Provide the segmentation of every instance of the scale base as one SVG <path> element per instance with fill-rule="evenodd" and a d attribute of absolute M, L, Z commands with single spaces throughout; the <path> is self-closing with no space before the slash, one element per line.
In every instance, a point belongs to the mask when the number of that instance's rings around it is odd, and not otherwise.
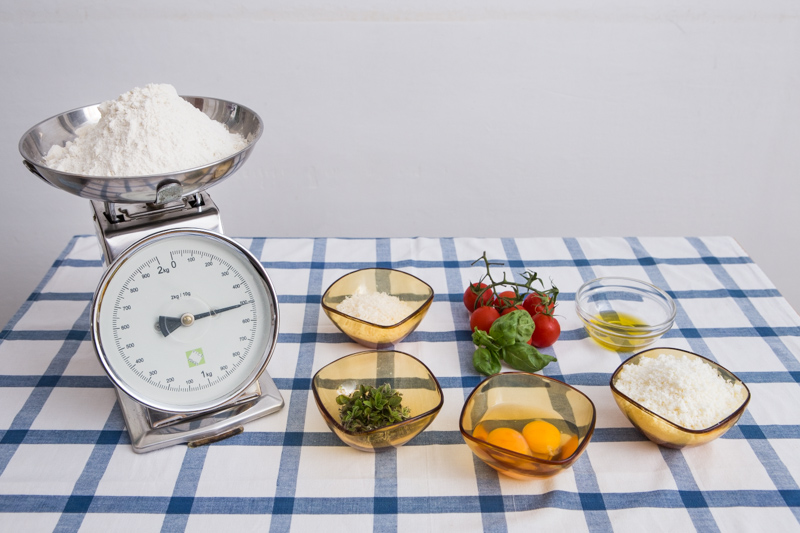
<path fill-rule="evenodd" d="M 144 453 L 180 444 L 187 444 L 191 447 L 207 444 L 239 434 L 243 431 L 243 424 L 278 411 L 284 406 L 284 401 L 278 389 L 269 375 L 264 371 L 257 382 L 231 403 L 211 413 L 199 413 L 191 416 L 174 417 L 170 414 L 152 410 L 135 401 L 117 387 L 116 391 L 130 437 L 133 450 L 137 453 Z"/>

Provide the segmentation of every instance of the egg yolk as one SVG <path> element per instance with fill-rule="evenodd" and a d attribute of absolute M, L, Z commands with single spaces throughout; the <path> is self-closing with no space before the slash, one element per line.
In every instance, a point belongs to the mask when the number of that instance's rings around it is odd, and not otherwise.
<path fill-rule="evenodd" d="M 577 449 L 579 443 L 577 436 L 573 435 L 567 441 L 563 446 L 559 455 L 558 459 L 563 460 L 569 458 Z"/>
<path fill-rule="evenodd" d="M 472 436 L 483 441 L 487 441 L 488 437 L 488 433 L 483 424 L 478 424 L 473 431 Z"/>
<path fill-rule="evenodd" d="M 514 429 L 504 427 L 500 427 L 491 431 L 488 435 L 486 441 L 491 444 L 520 454 L 532 456 L 531 450 L 524 436 Z"/>
<path fill-rule="evenodd" d="M 561 433 L 554 425 L 542 420 L 536 420 L 527 424 L 523 429 L 522 434 L 530 448 L 534 453 L 551 457 L 557 453 L 561 443 Z"/>

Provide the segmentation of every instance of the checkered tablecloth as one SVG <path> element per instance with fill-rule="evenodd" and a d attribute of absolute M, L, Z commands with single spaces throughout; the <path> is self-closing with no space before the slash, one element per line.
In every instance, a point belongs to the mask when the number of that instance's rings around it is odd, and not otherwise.
<path fill-rule="evenodd" d="M 133 454 L 113 389 L 97 361 L 89 336 L 89 305 L 103 268 L 94 236 L 76 236 L 36 290 L 0 334 L 0 530 L 5 531 L 377 531 L 708 531 L 800 531 L 800 317 L 732 238 L 370 239 L 239 239 L 265 264 L 280 298 L 281 328 L 277 347 L 268 369 L 287 402 L 282 411 L 246 425 L 244 434 L 200 448 L 178 446 L 142 455 Z M 466 397 L 482 378 L 473 370 L 468 315 L 461 301 L 464 288 L 480 276 L 481 268 L 470 264 L 485 251 L 512 276 L 530 268 L 560 287 L 561 340 L 546 350 L 559 358 L 542 371 L 587 393 L 597 408 L 597 428 L 587 450 L 571 469 L 546 480 L 518 481 L 499 475 L 473 456 L 458 432 L 458 417 Z M 420 358 L 439 379 L 445 394 L 444 408 L 430 427 L 407 445 L 387 453 L 367 454 L 345 446 L 326 427 L 311 396 L 310 377 L 326 363 L 363 349 L 337 330 L 320 309 L 320 297 L 329 284 L 348 271 L 371 266 L 392 267 L 417 275 L 435 289 L 435 301 L 418 330 L 396 348 Z M 644 279 L 666 290 L 677 300 L 676 326 L 657 344 L 693 351 L 718 362 L 745 380 L 753 395 L 745 415 L 728 434 L 704 446 L 679 451 L 657 447 L 638 433 L 616 407 L 609 390 L 609 376 L 627 356 L 604 350 L 587 337 L 575 314 L 573 294 L 586 280 L 610 274 Z"/>

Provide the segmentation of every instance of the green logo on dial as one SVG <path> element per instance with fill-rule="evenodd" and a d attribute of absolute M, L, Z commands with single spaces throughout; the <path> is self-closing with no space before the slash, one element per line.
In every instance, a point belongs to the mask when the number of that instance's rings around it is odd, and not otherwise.
<path fill-rule="evenodd" d="M 203 352 L 201 348 L 197 348 L 186 352 L 187 361 L 190 368 L 205 364 L 205 360 Z"/>

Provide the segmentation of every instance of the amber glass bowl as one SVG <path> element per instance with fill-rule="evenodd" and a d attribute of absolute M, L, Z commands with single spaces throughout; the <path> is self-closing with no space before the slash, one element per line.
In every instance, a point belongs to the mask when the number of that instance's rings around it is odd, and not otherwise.
<path fill-rule="evenodd" d="M 361 451 L 376 452 L 401 446 L 423 431 L 436 417 L 443 405 L 443 394 L 437 379 L 421 361 L 403 352 L 386 350 L 360 352 L 343 357 L 320 369 L 313 377 L 311 387 L 316 404 L 323 418 L 332 431 L 348 445 Z M 335 399 L 340 393 L 349 394 L 360 385 L 380 386 L 387 383 L 402 394 L 401 405 L 410 409 L 410 418 L 382 428 L 362 433 L 355 433 L 347 430 L 341 425 L 340 408 Z"/>
<path fill-rule="evenodd" d="M 750 391 L 743 382 L 732 373 L 723 367 L 706 358 L 694 353 L 672 348 L 653 348 L 637 354 L 633 356 L 620 365 L 611 377 L 610 386 L 612 394 L 618 406 L 632 424 L 644 434 L 650 440 L 662 446 L 677 449 L 705 444 L 723 435 L 739 420 L 750 400 Z M 623 368 L 629 365 L 635 365 L 643 358 L 649 357 L 654 358 L 663 353 L 677 355 L 684 355 L 702 360 L 718 371 L 725 380 L 743 385 L 746 394 L 740 406 L 731 414 L 711 427 L 697 430 L 683 427 L 644 407 L 618 390 L 615 385 Z"/>
<path fill-rule="evenodd" d="M 354 341 L 366 347 L 376 349 L 389 347 L 401 341 L 414 331 L 427 313 L 433 301 L 434 291 L 428 284 L 413 275 L 397 270 L 381 268 L 368 268 L 352 272 L 341 277 L 330 286 L 323 295 L 321 304 L 325 313 L 338 328 Z M 346 297 L 371 292 L 381 292 L 398 298 L 403 302 L 409 302 L 413 310 L 405 317 L 391 325 L 376 324 L 338 311 L 337 307 Z"/>
<path fill-rule="evenodd" d="M 632 351 L 642 349 L 654 343 L 672 327 L 677 313 L 677 308 L 673 300 L 666 292 L 651 284 L 634 279 L 622 277 L 603 277 L 584 283 L 575 295 L 576 311 L 589 336 L 606 349 L 618 351 Z"/>
<path fill-rule="evenodd" d="M 593 402 L 580 391 L 558 380 L 535 374 L 518 372 L 496 374 L 486 379 L 473 390 L 463 407 L 460 419 L 460 431 L 466 443 L 477 457 L 496 470 L 513 478 L 524 479 L 550 477 L 570 467 L 586 449 L 595 428 L 596 412 Z M 535 420 L 542 420 L 556 427 L 560 433 L 560 445 L 553 456 L 546 457 L 519 453 L 487 442 L 488 435 L 494 428 L 505 427 L 522 432 L 526 425 Z"/>

